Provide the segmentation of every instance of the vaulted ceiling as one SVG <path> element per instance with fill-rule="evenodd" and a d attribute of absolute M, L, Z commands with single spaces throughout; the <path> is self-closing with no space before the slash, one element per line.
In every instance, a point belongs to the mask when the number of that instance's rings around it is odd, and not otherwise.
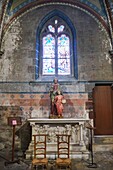
<path fill-rule="evenodd" d="M 26 10 L 32 8 L 32 7 L 44 4 L 52 4 L 59 3 L 59 4 L 61 3 L 77 5 L 87 10 L 91 10 L 100 15 L 103 17 L 105 17 L 105 13 L 104 4 L 105 0 L 11 0 L 7 0 L 7 2 L 9 1 L 7 11 L 10 16 L 14 15 L 14 14 L 19 12 L 20 13 L 21 13 Z M 111 8 L 113 8 L 113 0 L 108 0 L 109 3 Z M 4 1 L 5 3 L 5 0 Z"/>
<path fill-rule="evenodd" d="M 6 25 L 10 25 L 12 21 L 21 16 L 25 14 L 24 13 L 28 12 L 31 10 L 35 9 L 39 7 L 43 7 L 43 6 L 59 4 L 64 5 L 74 6 L 74 7 L 82 9 L 84 11 L 89 13 L 89 14 L 94 16 L 100 20 L 106 25 L 108 24 L 108 21 L 107 12 L 109 12 L 108 10 L 106 13 L 106 7 L 109 8 L 111 16 L 112 18 L 113 8 L 113 0 L 1 0 L 0 4 L 1 10 L 1 21 L 4 20 L 5 24 Z M 106 2 L 107 4 L 109 6 L 106 6 Z M 5 20 L 4 18 L 5 15 Z"/>

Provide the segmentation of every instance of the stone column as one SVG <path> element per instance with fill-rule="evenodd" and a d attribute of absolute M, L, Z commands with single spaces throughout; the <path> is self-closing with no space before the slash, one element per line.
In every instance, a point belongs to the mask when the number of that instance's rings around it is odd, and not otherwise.
<path fill-rule="evenodd" d="M 79 122 L 80 128 L 80 145 L 85 145 L 83 138 L 83 128 L 84 122 Z"/>

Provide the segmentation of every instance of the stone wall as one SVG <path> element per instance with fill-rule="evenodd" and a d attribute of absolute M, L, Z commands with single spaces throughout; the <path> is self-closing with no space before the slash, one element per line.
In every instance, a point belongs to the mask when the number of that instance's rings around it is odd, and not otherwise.
<path fill-rule="evenodd" d="M 1 108 L 0 107 L 1 115 L 1 119 L 4 124 L 8 124 L 7 123 L 6 117 L 7 118 L 11 116 L 18 116 L 22 118 L 22 122 L 24 122 L 28 119 L 32 117 L 33 117 L 49 118 L 50 110 L 50 99 L 48 94 L 26 94 L 27 93 L 19 94 L 7 94 L 3 93 L 5 94 L 0 94 L 0 98 Z M 64 94 L 64 98 L 66 99 L 66 103 L 64 105 L 64 117 L 73 118 L 84 118 L 84 114 L 86 107 L 86 102 L 88 101 L 88 97 L 87 93 L 85 94 Z"/>
<path fill-rule="evenodd" d="M 26 121 L 31 115 L 39 117 L 48 117 L 49 115 L 50 105 L 48 91 L 49 86 L 45 83 L 46 84 L 37 81 L 39 80 L 35 80 L 36 54 L 36 36 L 37 28 L 43 18 L 50 12 L 54 10 L 58 10 L 68 16 L 72 22 L 75 28 L 76 32 L 76 45 L 75 49 L 78 61 L 78 79 L 69 83 L 68 80 L 62 83 L 64 93 L 67 100 L 64 111 L 67 117 L 82 117 L 83 113 L 85 110 L 85 104 L 88 99 L 88 93 L 92 91 L 93 85 L 89 83 L 86 85 L 83 83 L 76 85 L 77 81 L 112 81 L 113 79 L 112 62 L 108 52 L 110 48 L 110 43 L 109 36 L 106 30 L 95 17 L 94 17 L 87 12 L 73 6 L 53 4 L 51 5 L 44 5 L 33 9 L 28 11 L 12 23 L 12 25 L 8 28 L 3 40 L 2 49 L 4 50 L 4 54 L 0 60 L 0 120 L 0 136 L 1 146 L 5 147 L 11 145 L 12 138 L 11 136 L 12 132 L 12 128 L 7 125 L 7 117 L 16 115 L 22 117 L 22 125 L 26 124 Z M 36 82 L 36 85 L 35 85 L 29 82 Z M 21 127 L 17 127 L 16 131 L 17 130 Z"/>
<path fill-rule="evenodd" d="M 76 32 L 76 39 L 73 41 L 76 41 L 76 45 L 75 49 L 78 60 L 78 80 L 113 80 L 112 64 L 109 53 L 110 47 L 110 41 L 109 36 L 105 28 L 96 18 L 82 10 L 75 7 L 68 6 L 62 5 L 46 5 L 27 12 L 22 16 L 12 23 L 12 26 L 7 31 L 4 38 L 3 48 L 5 52 L 2 59 L 0 61 L 0 73 L 1 71 L 0 79 L 4 81 L 34 81 L 35 79 L 36 43 L 36 38 L 37 40 L 36 34 L 38 26 L 43 18 L 49 13 L 54 10 L 58 10 L 65 14 L 72 22 L 75 28 Z"/>
<path fill-rule="evenodd" d="M 31 132 L 30 127 L 27 122 L 27 118 L 28 119 L 32 117 L 39 118 L 49 118 L 50 110 L 50 102 L 49 93 L 41 93 L 37 92 L 33 93 L 29 93 L 4 93 L 0 94 L 0 123 L 1 121 L 0 128 L 0 134 L 1 144 L 4 143 L 3 147 L 5 148 L 6 146 L 10 148 L 11 148 L 12 140 L 12 127 L 8 125 L 8 117 L 12 117 L 16 116 L 17 117 L 21 117 L 22 122 L 22 126 L 16 126 L 16 148 L 21 149 L 25 151 L 25 147 L 27 149 L 28 144 L 28 140 L 30 143 L 31 136 Z M 63 114 L 64 118 L 84 119 L 87 117 L 87 112 L 86 107 L 88 100 L 88 94 L 86 93 L 77 93 L 73 94 L 69 93 L 64 93 L 64 96 L 66 100 L 66 104 L 64 104 L 64 110 Z"/>

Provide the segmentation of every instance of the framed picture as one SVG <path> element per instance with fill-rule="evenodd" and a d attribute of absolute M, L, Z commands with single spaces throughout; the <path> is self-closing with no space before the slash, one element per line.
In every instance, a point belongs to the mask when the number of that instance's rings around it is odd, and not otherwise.
<path fill-rule="evenodd" d="M 21 117 L 8 117 L 8 125 L 11 126 L 18 126 L 22 124 L 21 119 Z"/>

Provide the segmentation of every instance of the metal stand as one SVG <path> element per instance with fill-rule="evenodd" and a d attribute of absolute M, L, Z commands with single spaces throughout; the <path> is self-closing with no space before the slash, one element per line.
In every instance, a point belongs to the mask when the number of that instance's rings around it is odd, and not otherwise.
<path fill-rule="evenodd" d="M 20 161 L 21 160 L 14 160 L 14 155 L 15 141 L 15 125 L 13 125 L 13 132 L 12 145 L 12 161 L 9 161 L 5 162 L 5 166 L 9 164 L 18 163 L 19 165 Z"/>
<path fill-rule="evenodd" d="M 14 160 L 14 154 L 15 142 L 15 125 L 13 125 L 13 132 L 12 145 L 12 163 Z"/>
<path fill-rule="evenodd" d="M 91 163 L 88 163 L 90 164 L 86 167 L 91 168 L 97 168 L 97 164 L 95 163 L 94 163 L 93 150 L 93 131 L 95 128 L 90 125 L 91 126 L 86 127 L 90 130 L 90 145 L 91 159 Z"/>
<path fill-rule="evenodd" d="M 14 160 L 14 156 L 15 144 L 15 126 L 17 125 L 21 125 L 21 118 L 19 117 L 8 117 L 8 125 L 12 126 L 13 127 L 13 131 L 12 144 L 12 160 L 10 161 L 6 159 L 3 157 L 2 158 L 6 160 L 5 164 L 4 162 L 5 166 L 9 164 L 18 163 L 19 165 L 20 161 L 21 160 Z"/>

